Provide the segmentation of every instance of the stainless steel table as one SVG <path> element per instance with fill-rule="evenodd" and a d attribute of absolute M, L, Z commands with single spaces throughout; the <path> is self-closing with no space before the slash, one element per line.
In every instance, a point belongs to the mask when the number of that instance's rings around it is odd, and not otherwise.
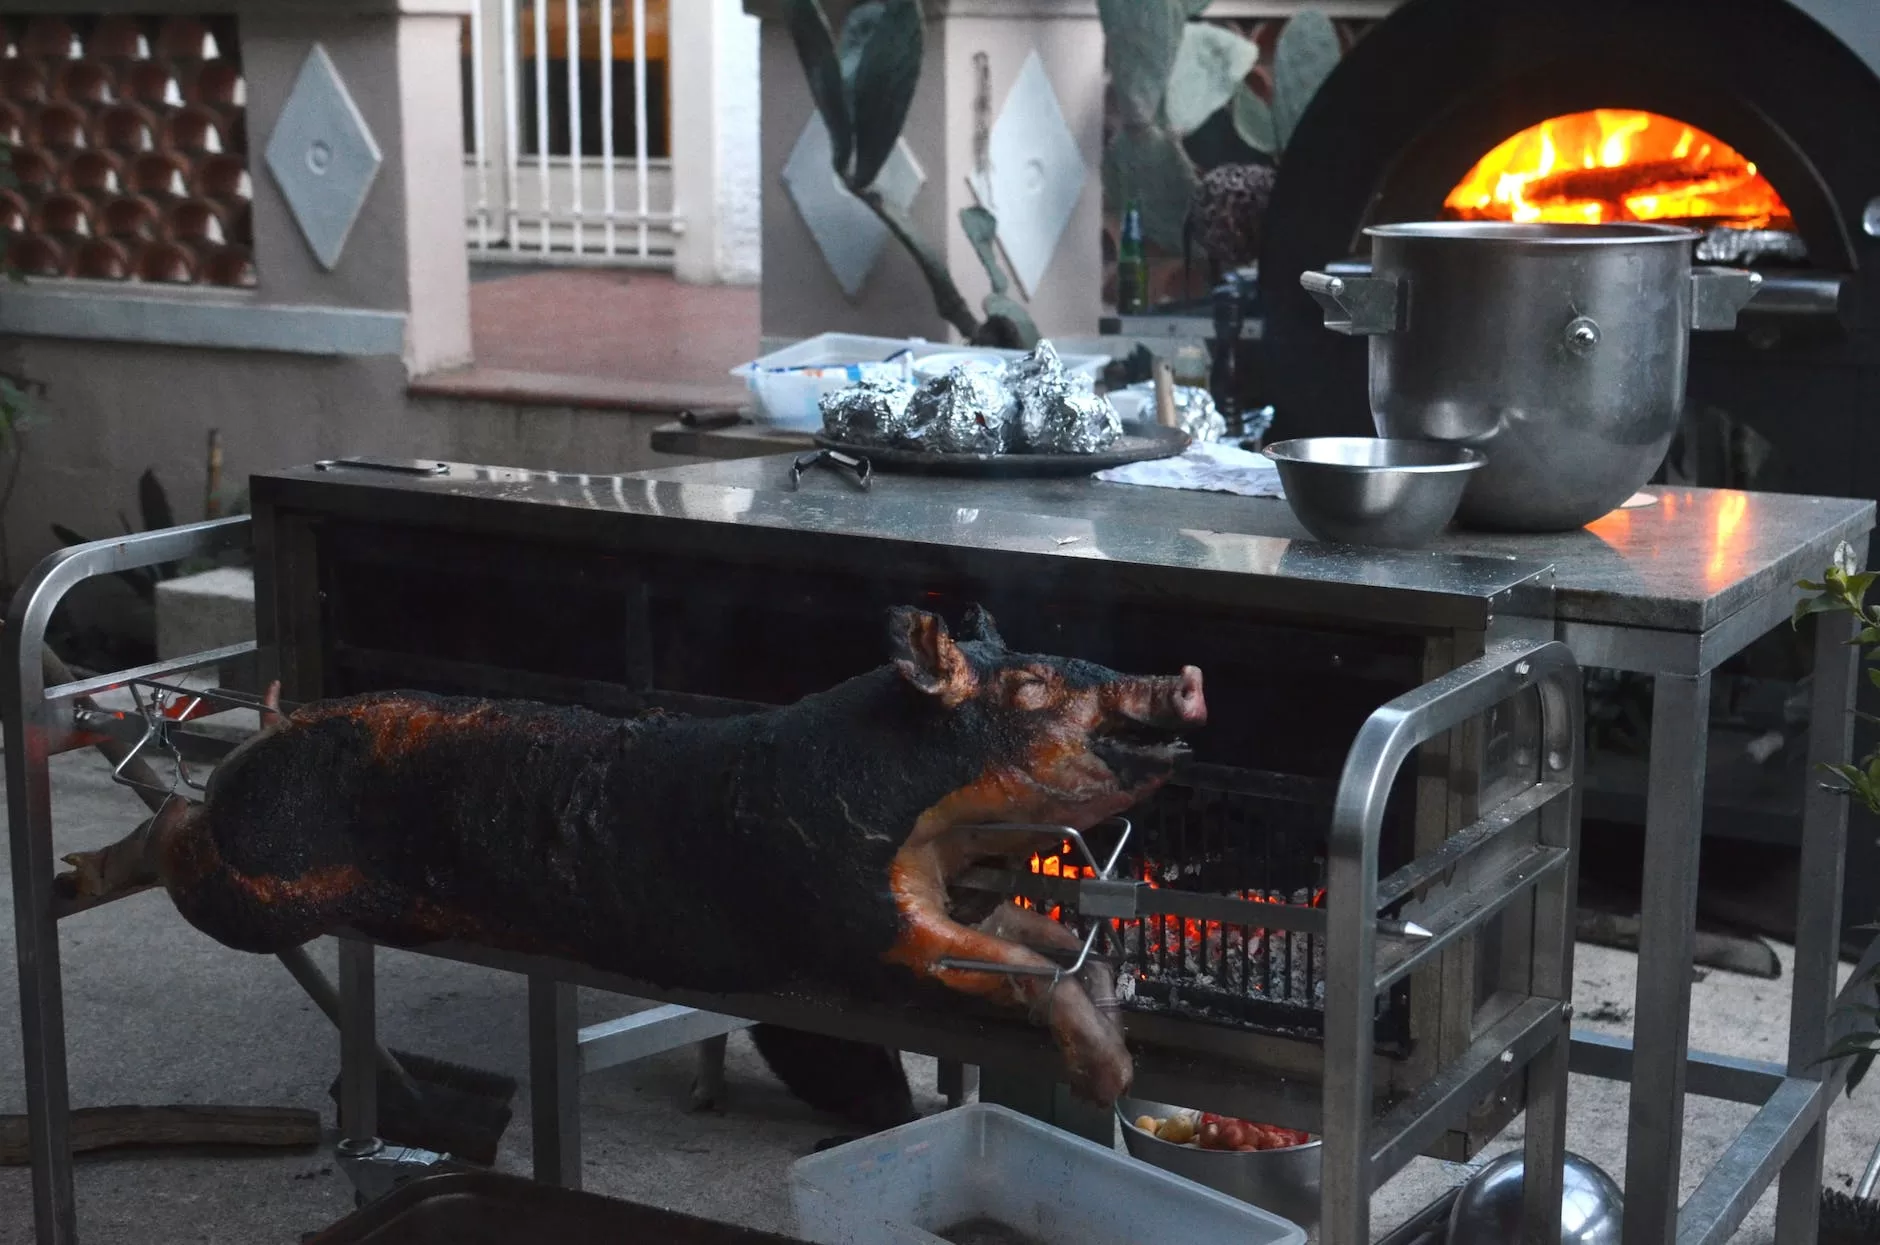
<path fill-rule="evenodd" d="M 1827 1109 L 1835 1096 L 1841 1069 L 1816 1062 L 1827 1045 L 1835 997 L 1847 818 L 1846 800 L 1814 784 L 1804 802 L 1797 932 L 1787 1063 L 1752 1063 L 1689 1050 L 1690 968 L 1693 956 L 1711 676 L 1720 664 L 1790 618 L 1800 578 L 1818 578 L 1843 540 L 1863 551 L 1876 514 L 1870 501 L 1708 490 L 1651 490 L 1655 504 L 1617 512 L 1581 531 L 1536 537 L 1452 533 L 1437 546 L 1439 552 L 1485 554 L 1553 564 L 1557 634 L 1585 665 L 1650 675 L 1654 686 L 1635 1029 L 1631 1042 L 1575 1034 L 1573 1070 L 1631 1083 L 1625 1245 L 1700 1245 L 1727 1240 L 1764 1190 L 1779 1177 L 1778 1245 L 1814 1245 Z M 1146 503 L 1172 528 L 1308 539 L 1282 501 L 1104 484 L 1093 480 L 995 481 L 876 474 L 873 490 L 969 507 L 1092 521 L 1141 517 Z M 1811 763 L 1843 759 L 1850 748 L 1858 661 L 1848 617 L 1819 617 L 1812 694 Z M 1759 1110 L 1683 1205 L 1678 1204 L 1686 1092 L 1756 1105 Z M 774 456 L 654 470 L 640 477 L 765 490 L 789 488 L 790 456 Z M 855 491 L 850 478 L 812 470 L 800 486 L 809 493 Z"/>

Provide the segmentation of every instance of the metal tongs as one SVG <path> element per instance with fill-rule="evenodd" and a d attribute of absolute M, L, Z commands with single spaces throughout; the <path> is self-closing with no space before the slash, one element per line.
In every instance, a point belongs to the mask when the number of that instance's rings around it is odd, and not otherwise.
<path fill-rule="evenodd" d="M 1129 901 L 1114 910 L 1107 904 L 1105 883 L 1115 884 L 1113 873 L 1133 830 L 1127 818 L 1117 817 L 1098 824 L 1120 826 L 1120 835 L 1107 861 L 1100 862 L 1081 832 L 1066 825 L 988 823 L 952 827 L 958 832 L 1032 833 L 1072 843 L 1096 877 L 1080 879 L 1079 915 L 1100 918 L 1134 916 L 1133 883 L 1122 884 L 1129 893 Z M 1074 962 L 1068 967 L 1027 966 L 945 957 L 938 962 L 941 969 L 1049 977 L 1054 982 L 1079 973 L 1091 958 L 1097 936 L 1105 926 L 1101 919 L 1092 925 Z"/>
<path fill-rule="evenodd" d="M 795 457 L 791 467 L 791 486 L 793 490 L 800 488 L 801 477 L 810 468 L 820 465 L 836 470 L 845 470 L 853 474 L 861 491 L 869 491 L 872 483 L 872 462 L 867 458 L 832 449 L 825 448 Z"/>

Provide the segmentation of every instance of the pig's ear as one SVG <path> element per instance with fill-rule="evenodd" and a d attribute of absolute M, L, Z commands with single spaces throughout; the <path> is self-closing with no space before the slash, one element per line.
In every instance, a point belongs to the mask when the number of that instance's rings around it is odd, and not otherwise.
<path fill-rule="evenodd" d="M 968 642 L 983 642 L 1004 650 L 1005 644 L 990 613 L 982 606 L 976 603 L 968 607 L 962 623 L 961 639 Z"/>
<path fill-rule="evenodd" d="M 950 708 L 972 695 L 976 681 L 970 664 L 948 632 L 945 623 L 935 615 L 907 607 L 896 607 L 890 613 L 889 627 L 891 657 L 901 676 L 914 687 L 938 698 Z"/>

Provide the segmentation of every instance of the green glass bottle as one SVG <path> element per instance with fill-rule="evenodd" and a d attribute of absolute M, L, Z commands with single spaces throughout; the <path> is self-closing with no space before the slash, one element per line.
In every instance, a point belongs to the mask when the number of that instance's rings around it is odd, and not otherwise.
<path fill-rule="evenodd" d="M 1143 233 L 1140 206 L 1132 199 L 1126 209 L 1122 223 L 1118 251 L 1117 284 L 1117 312 L 1122 315 L 1141 315 L 1146 310 L 1148 274 L 1143 244 Z"/>

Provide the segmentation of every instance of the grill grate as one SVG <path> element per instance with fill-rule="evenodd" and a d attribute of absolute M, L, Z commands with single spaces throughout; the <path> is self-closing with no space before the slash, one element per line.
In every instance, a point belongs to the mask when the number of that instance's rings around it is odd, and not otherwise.
<path fill-rule="evenodd" d="M 1098 950 L 1118 965 L 1118 997 L 1130 1010 L 1167 1013 L 1271 1031 L 1319 1031 L 1324 995 L 1325 949 L 1321 935 L 1158 914 L 1135 919 L 1104 919 Z M 1330 808 L 1319 803 L 1267 798 L 1238 792 L 1172 786 L 1131 815 L 1138 829 L 1118 873 L 1164 889 L 1229 896 L 1266 903 L 1316 906 L 1323 903 L 1323 836 Z M 1073 876 L 1082 871 L 1068 855 L 1034 857 L 1032 869 L 1047 876 Z M 1049 913 L 1085 935 L 1092 923 L 1058 907 Z"/>

